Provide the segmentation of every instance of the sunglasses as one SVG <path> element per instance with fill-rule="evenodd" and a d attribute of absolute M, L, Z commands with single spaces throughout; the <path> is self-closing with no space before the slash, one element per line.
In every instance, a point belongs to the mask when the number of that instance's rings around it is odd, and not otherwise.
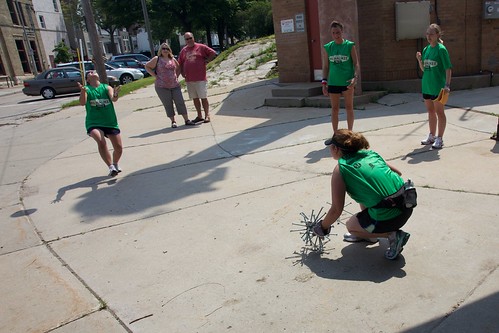
<path fill-rule="evenodd" d="M 192 37 L 187 37 L 189 38 L 185 38 L 185 40 L 190 40 L 194 38 Z"/>
<path fill-rule="evenodd" d="M 162 48 L 162 50 L 165 50 L 170 51 L 170 49 L 168 48 Z"/>

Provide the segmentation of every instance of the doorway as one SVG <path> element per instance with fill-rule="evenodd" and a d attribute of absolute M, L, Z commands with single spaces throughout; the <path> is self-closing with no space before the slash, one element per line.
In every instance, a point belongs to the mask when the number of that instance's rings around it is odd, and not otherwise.
<path fill-rule="evenodd" d="M 310 67 L 311 75 L 311 81 L 320 81 L 322 77 L 322 57 L 321 52 L 322 48 L 320 34 L 319 16 L 318 5 L 318 0 L 310 0 L 306 1 L 307 23 L 309 55 L 311 68 Z"/>

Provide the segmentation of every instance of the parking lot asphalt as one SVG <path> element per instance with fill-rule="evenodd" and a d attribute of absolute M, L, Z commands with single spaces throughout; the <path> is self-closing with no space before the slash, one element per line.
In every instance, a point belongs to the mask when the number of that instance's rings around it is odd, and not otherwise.
<path fill-rule="evenodd" d="M 330 176 L 335 164 L 322 142 L 331 135 L 330 109 L 310 108 L 276 108 L 262 106 L 275 84 L 272 80 L 208 90 L 212 112 L 211 123 L 189 126 L 172 129 L 152 85 L 122 98 L 116 104 L 125 149 L 120 165 L 124 172 L 110 179 L 93 142 L 84 132 L 84 108 L 76 106 L 18 126 L 4 126 L 0 129 L 2 164 L 0 195 L 0 332 L 413 332 L 495 332 L 499 326 L 499 256 L 499 179 L 498 175 L 499 143 L 489 138 L 496 127 L 499 104 L 499 87 L 452 92 L 446 109 L 447 125 L 443 150 L 431 150 L 419 142 L 427 133 L 427 116 L 420 94 L 390 94 L 371 104 L 356 106 L 354 130 L 362 132 L 376 151 L 415 182 L 418 190 L 418 206 L 404 229 L 412 234 L 399 259 L 390 262 L 382 256 L 388 244 L 383 240 L 376 244 L 342 242 L 345 220 L 359 208 L 350 198 L 322 254 L 310 250 L 295 231 L 303 216 L 330 207 Z M 190 117 L 195 117 L 192 101 L 187 101 Z M 340 125 L 345 125 L 345 113 L 341 110 Z"/>

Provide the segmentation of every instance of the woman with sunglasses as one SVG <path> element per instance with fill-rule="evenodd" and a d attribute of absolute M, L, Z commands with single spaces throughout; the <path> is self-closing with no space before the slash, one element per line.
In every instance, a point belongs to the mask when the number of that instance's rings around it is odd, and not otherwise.
<path fill-rule="evenodd" d="M 402 197 L 397 196 L 405 185 L 399 170 L 385 162 L 379 154 L 369 149 L 369 143 L 363 135 L 346 129 L 340 129 L 324 143 L 329 147 L 332 157 L 339 162 L 334 169 L 331 180 L 332 196 L 332 205 L 325 217 L 313 227 L 313 233 L 321 238 L 329 233 L 332 225 L 341 215 L 345 202 L 346 192 L 354 200 L 360 204 L 362 211 L 350 217 L 346 224 L 348 233 L 344 235 L 344 240 L 348 242 L 370 241 L 375 242 L 379 238 L 388 238 L 390 246 L 385 253 L 385 258 L 392 260 L 397 258 L 411 235 L 399 229 L 408 221 L 414 208 L 408 208 L 404 205 L 395 204 Z M 394 203 L 388 205 L 385 198 L 392 198 L 387 200 Z"/>
<path fill-rule="evenodd" d="M 174 102 L 178 114 L 184 117 L 185 125 L 189 126 L 196 125 L 192 121 L 188 119 L 187 110 L 178 79 L 180 72 L 180 65 L 174 57 L 170 47 L 167 43 L 162 43 L 158 52 L 157 56 L 153 57 L 150 61 L 146 63 L 145 68 L 150 75 L 155 77 L 155 89 L 165 109 L 167 116 L 171 119 L 171 128 L 177 128 L 177 124 L 175 120 L 175 111 L 173 105 Z"/>

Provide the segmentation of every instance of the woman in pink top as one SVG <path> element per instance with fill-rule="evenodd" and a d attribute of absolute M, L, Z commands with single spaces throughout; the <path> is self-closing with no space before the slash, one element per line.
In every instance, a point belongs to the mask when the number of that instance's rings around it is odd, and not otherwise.
<path fill-rule="evenodd" d="M 177 113 L 183 117 L 186 125 L 196 125 L 192 121 L 188 119 L 187 110 L 178 79 L 180 72 L 180 67 L 171 50 L 168 44 L 162 43 L 158 52 L 158 55 L 151 59 L 145 66 L 145 68 L 150 75 L 155 77 L 155 89 L 165 109 L 167 116 L 171 119 L 171 128 L 176 128 L 175 113 L 173 103 L 175 103 Z"/>

